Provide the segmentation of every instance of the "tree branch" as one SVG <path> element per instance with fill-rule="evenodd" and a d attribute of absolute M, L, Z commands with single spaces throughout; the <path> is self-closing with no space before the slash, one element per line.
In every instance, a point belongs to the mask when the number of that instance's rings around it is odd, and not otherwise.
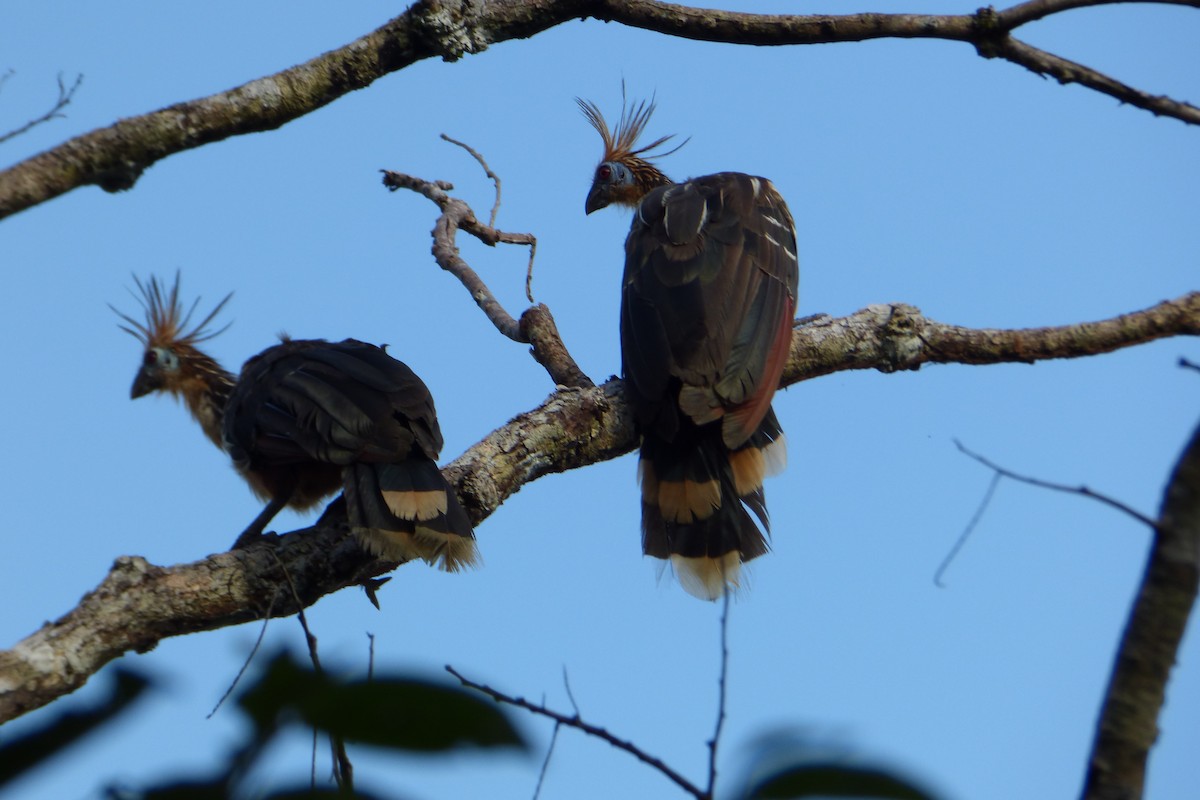
<path fill-rule="evenodd" d="M 1010 39 L 1010 32 L 1023 24 L 1074 8 L 1117 3 L 1122 0 L 1034 0 L 997 12 L 989 7 L 972 14 L 950 15 L 890 14 L 808 15 L 766 15 L 693 8 L 648 0 L 496 0 L 486 3 L 421 0 L 379 29 L 305 63 L 204 98 L 178 103 L 74 138 L 0 173 L 0 219 L 86 185 L 97 185 L 109 192 L 130 189 L 145 169 L 167 156 L 233 136 L 276 129 L 380 78 L 433 56 L 450 61 L 486 50 L 493 43 L 529 37 L 570 20 L 592 18 L 694 40 L 755 45 L 802 45 L 893 38 L 939 39 L 972 43 L 983 57 L 1006 59 L 1064 82 L 1076 82 L 1130 104 L 1192 124 L 1200 124 L 1200 108 L 1147 94 L 1094 71 Z M 1170 0 L 1177 4 L 1198 7 L 1200 0 Z"/>
<path fill-rule="evenodd" d="M 628 753 L 657 771 L 693 797 L 702 800 L 711 796 L 681 775 L 660 759 L 649 754 L 630 741 L 619 738 L 604 728 L 586 722 L 579 715 L 569 716 L 552 710 L 541 704 L 533 703 L 521 697 L 510 696 L 488 686 L 468 679 L 450 665 L 444 668 L 465 686 L 486 694 L 498 703 L 511 705 L 555 721 L 556 727 L 560 725 L 574 728 L 604 741 L 616 748 Z"/>
<path fill-rule="evenodd" d="M 161 568 L 133 555 L 119 558 L 104 581 L 74 609 L 0 654 L 0 723 L 11 719 L 79 688 L 106 663 L 130 651 L 146 652 L 164 638 L 295 613 L 296 607 L 271 548 L 290 574 L 302 603 L 308 606 L 324 595 L 391 570 L 396 564 L 371 559 L 333 518 L 244 550 L 217 554 L 189 564 Z M 966 329 L 929 320 L 909 305 L 872 306 L 842 319 L 828 319 L 795 330 L 782 386 L 848 369 L 915 369 L 923 363 L 1008 363 L 1091 355 L 1170 336 L 1200 333 L 1200 295 L 1199 291 L 1148 309 L 1097 323 L 1013 331 Z M 521 487 L 545 475 L 581 467 L 620 456 L 636 447 L 636 434 L 619 379 L 600 386 L 560 388 L 541 405 L 493 431 L 443 470 L 475 524 L 482 522 Z"/>
<path fill-rule="evenodd" d="M 537 240 L 532 234 L 508 233 L 481 223 L 467 202 L 447 194 L 454 187 L 446 181 L 429 181 L 393 171 L 384 170 L 383 184 L 390 190 L 408 189 L 428 198 L 442 210 L 432 232 L 434 242 L 432 252 L 437 263 L 460 280 L 483 312 L 501 333 L 514 341 L 531 344 L 531 355 L 546 369 L 557 386 L 589 388 L 595 385 L 573 359 L 562 340 L 549 308 L 543 304 L 533 305 L 524 312 L 518 323 L 503 307 L 482 279 L 461 256 L 456 241 L 457 230 L 463 230 L 490 246 L 500 243 L 529 245 L 531 249 L 530 264 L 526 276 L 526 295 L 532 303 L 531 283 L 533 254 Z M 499 201 L 499 181 L 474 150 L 453 140 L 449 140 L 467 149 L 484 167 L 497 186 L 497 208 Z M 496 207 L 491 215 L 494 223 Z"/>
<path fill-rule="evenodd" d="M 1192 292 L 1173 300 L 1162 302 L 1150 308 L 1101 321 L 1031 329 L 972 329 L 929 320 L 915 307 L 905 304 L 872 305 L 845 318 L 822 318 L 793 332 L 791 355 L 784 371 L 784 385 L 846 369 L 877 369 L 883 372 L 917 369 L 927 363 L 993 364 L 998 363 L 1031 363 L 1042 360 L 1095 355 L 1173 335 L 1200 335 L 1200 292 Z"/>
<path fill-rule="evenodd" d="M 1100 715 L 1082 797 L 1086 800 L 1137 800 L 1143 796 L 1147 758 L 1158 734 L 1157 720 L 1164 702 L 1166 685 L 1200 587 L 1200 425 L 1179 458 L 1166 488 L 1152 548 L 1139 592 L 1126 625 Z"/>
<path fill-rule="evenodd" d="M 0 135 L 0 144 L 23 134 L 35 127 L 51 120 L 66 116 L 62 112 L 71 102 L 83 81 L 82 73 L 78 75 L 69 87 L 64 83 L 62 73 L 57 76 L 58 97 L 50 109 L 41 115 L 12 130 Z M 0 76 L 0 88 L 12 74 L 11 70 Z"/>

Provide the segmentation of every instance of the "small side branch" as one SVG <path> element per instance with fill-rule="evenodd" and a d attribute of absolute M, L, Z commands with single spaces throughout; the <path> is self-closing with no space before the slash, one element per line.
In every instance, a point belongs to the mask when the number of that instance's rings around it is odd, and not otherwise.
<path fill-rule="evenodd" d="M 58 96 L 54 104 L 47 112 L 17 128 L 0 135 L 0 144 L 12 139 L 25 133 L 37 126 L 57 118 L 65 118 L 63 110 L 69 105 L 83 81 L 82 74 L 77 75 L 69 87 L 64 82 L 61 72 L 57 77 Z M 0 77 L 0 88 L 13 73 L 10 70 Z"/>
<path fill-rule="evenodd" d="M 970 450 L 956 439 L 954 443 L 960 452 L 992 470 L 998 476 L 1009 478 L 1018 482 L 1041 488 L 1088 497 L 1120 511 L 1153 530 L 1157 528 L 1157 522 L 1122 502 L 1104 494 L 1094 491 L 1085 485 L 1073 486 L 1044 480 L 1029 476 L 1019 474 L 996 464 L 985 457 Z"/>
<path fill-rule="evenodd" d="M 723 594 L 720 622 L 720 662 L 718 682 L 718 702 L 717 717 L 712 737 L 709 742 L 709 759 L 706 798 L 715 797 L 715 788 L 717 777 L 717 764 L 718 750 L 726 716 L 726 708 L 729 654 L 728 643 L 728 624 L 730 605 L 730 592 L 727 587 Z"/>
<path fill-rule="evenodd" d="M 467 202 L 448 194 L 454 187 L 445 181 L 429 181 L 399 172 L 383 170 L 383 184 L 390 190 L 407 189 L 422 195 L 442 209 L 433 229 L 433 254 L 438 264 L 461 281 L 477 304 L 501 334 L 514 341 L 531 345 L 533 357 L 546 368 L 557 386 L 592 388 L 594 384 L 573 359 L 562 340 L 550 311 L 544 304 L 533 305 L 523 313 L 519 322 L 506 310 L 480 277 L 461 256 L 456 243 L 457 231 L 463 230 L 491 247 L 499 243 L 531 246 L 531 259 L 526 278 L 526 295 L 531 296 L 530 285 L 536 240 L 533 234 L 505 232 L 480 222 Z M 483 164 L 481 156 L 467 148 Z M 497 183 L 497 205 L 499 201 L 499 188 Z"/>
<path fill-rule="evenodd" d="M 500 703 L 510 705 L 553 720 L 556 724 L 573 728 L 604 741 L 616 748 L 628 753 L 659 772 L 686 792 L 699 800 L 711 797 L 658 758 L 650 755 L 633 743 L 617 737 L 605 729 L 586 722 L 579 717 L 577 713 L 572 717 L 552 710 L 541 704 L 536 704 L 522 698 L 509 696 L 486 685 L 477 683 L 465 677 L 451 666 L 447 665 L 445 669 L 465 686 L 484 693 Z"/>
<path fill-rule="evenodd" d="M 981 56 L 1002 58 L 1027 69 L 1039 75 L 1051 77 L 1061 84 L 1074 83 L 1110 96 L 1123 103 L 1149 111 L 1156 116 L 1165 116 L 1174 118 L 1189 124 L 1200 125 L 1200 108 L 1165 96 L 1158 96 L 1139 90 L 1087 66 L 1069 60 L 1032 46 L 1014 38 L 1008 36 L 995 40 L 990 40 L 978 48 Z"/>

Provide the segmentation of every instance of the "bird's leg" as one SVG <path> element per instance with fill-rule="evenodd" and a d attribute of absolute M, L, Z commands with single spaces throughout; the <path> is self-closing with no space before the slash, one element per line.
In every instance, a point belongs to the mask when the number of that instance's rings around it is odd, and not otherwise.
<path fill-rule="evenodd" d="M 231 549 L 239 549 L 244 548 L 261 539 L 265 527 L 287 504 L 291 493 L 273 497 L 248 527 L 238 537 Z"/>

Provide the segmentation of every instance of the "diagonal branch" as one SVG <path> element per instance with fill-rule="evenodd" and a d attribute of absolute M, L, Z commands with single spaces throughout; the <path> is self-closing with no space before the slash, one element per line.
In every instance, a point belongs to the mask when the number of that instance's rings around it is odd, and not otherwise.
<path fill-rule="evenodd" d="M 386 75 L 433 56 L 449 61 L 486 50 L 493 43 L 529 37 L 572 20 L 589 18 L 641 28 L 666 35 L 712 42 L 778 46 L 861 41 L 886 38 L 951 40 L 974 44 L 981 55 L 1006 59 L 1064 81 L 1074 81 L 1127 103 L 1192 124 L 1200 124 L 1200 108 L 1137 91 L 1100 73 L 1010 40 L 1009 33 L 1023 24 L 1082 6 L 1115 4 L 1124 0 L 1034 0 L 997 12 L 989 7 L 972 14 L 946 15 L 865 13 L 841 15 L 768 15 L 695 8 L 650 0 L 496 0 L 486 3 L 421 0 L 377 30 L 304 63 L 217 94 L 180 103 L 89 132 L 0 172 L 0 219 L 85 185 L 97 185 L 109 192 L 130 189 L 147 167 L 170 155 L 235 136 L 276 129 Z M 1170 0 L 1176 4 L 1200 7 L 1200 0 Z"/>
<path fill-rule="evenodd" d="M 1200 587 L 1200 426 L 1196 427 L 1167 484 L 1151 550 L 1138 595 L 1127 622 L 1099 718 L 1082 796 L 1084 800 L 1137 799 L 1143 797 L 1147 759 L 1158 734 L 1157 720 L 1164 703 L 1166 686 Z"/>
<path fill-rule="evenodd" d="M 1130 86 L 1095 70 L 1006 36 L 979 47 L 980 54 L 987 58 L 1001 58 L 1024 67 L 1037 74 L 1053 78 L 1061 84 L 1075 83 L 1115 98 L 1121 102 L 1149 111 L 1157 116 L 1167 116 L 1192 124 L 1200 124 L 1200 108 L 1162 96 L 1155 96 Z"/>
<path fill-rule="evenodd" d="M 955 438 L 954 442 L 958 450 L 965 455 L 992 470 L 997 477 L 1004 477 L 1022 483 L 1044 489 L 1078 495 L 1089 498 L 1115 509 L 1153 530 L 1157 528 L 1157 522 L 1122 501 L 1094 490 L 1085 485 L 1072 486 L 1017 473 L 999 465 L 987 458 L 970 450 Z"/>
<path fill-rule="evenodd" d="M 285 565 L 303 605 L 392 569 L 395 564 L 373 560 L 336 524 L 319 522 L 317 526 L 246 549 L 213 555 L 190 564 L 159 568 L 138 557 L 119 557 L 105 580 L 73 609 L 0 654 L 0 722 L 11 719 L 79 688 L 106 663 L 130 651 L 148 651 L 164 638 L 295 613 L 295 605 L 270 548 Z M 1174 335 L 1196 335 L 1200 330 L 1200 291 L 1137 312 L 1083 325 L 1017 330 L 972 330 L 928 320 L 909 305 L 872 306 L 843 318 L 826 319 L 795 330 L 783 386 L 847 369 L 912 370 L 924 363 L 1009 363 L 1091 355 Z M 620 456 L 636 447 L 636 434 L 619 379 L 600 386 L 557 389 L 542 405 L 500 426 L 443 470 L 477 525 L 525 485 L 545 475 L 575 469 Z"/>
<path fill-rule="evenodd" d="M 520 697 L 509 696 L 487 685 L 478 683 L 467 678 L 448 664 L 445 669 L 465 686 L 487 695 L 498 703 L 511 705 L 555 721 L 556 726 L 565 726 L 577 729 L 588 735 L 601 739 L 613 747 L 628 753 L 654 769 L 698 800 L 711 799 L 711 793 L 707 793 L 692 783 L 660 759 L 647 753 L 634 743 L 616 736 L 606 729 L 584 721 L 577 713 L 571 717 Z"/>

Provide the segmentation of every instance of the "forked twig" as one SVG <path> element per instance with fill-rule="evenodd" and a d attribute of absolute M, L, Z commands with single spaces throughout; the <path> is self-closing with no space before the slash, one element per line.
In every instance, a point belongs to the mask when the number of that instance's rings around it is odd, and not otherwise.
<path fill-rule="evenodd" d="M 568 716 L 552 710 L 541 704 L 533 703 L 523 698 L 510 696 L 488 686 L 468 679 L 448 664 L 445 669 L 465 686 L 484 693 L 500 703 L 511 705 L 548 718 L 559 724 L 576 729 L 606 742 L 612 746 L 628 753 L 657 771 L 698 800 L 706 800 L 711 796 L 689 781 L 658 758 L 650 755 L 633 743 L 619 738 L 603 728 L 586 722 L 577 715 Z"/>
<path fill-rule="evenodd" d="M 0 144 L 25 133 L 36 126 L 57 118 L 64 118 L 63 109 L 70 104 L 83 79 L 83 74 L 77 75 L 73 83 L 68 88 L 63 80 L 63 76 L 60 72 L 57 77 L 58 97 L 54 104 L 47 112 L 17 128 L 0 135 Z M 14 73 L 10 70 L 0 77 L 0 87 Z"/>
<path fill-rule="evenodd" d="M 993 497 L 1002 477 L 999 471 L 993 473 L 991 480 L 982 500 L 971 518 L 935 572 L 933 580 L 935 585 L 939 588 L 945 588 L 943 576 L 977 526 Z"/>
<path fill-rule="evenodd" d="M 959 440 L 955 439 L 954 443 L 961 452 L 992 470 L 997 474 L 1029 485 L 1061 492 L 1081 495 L 1098 501 L 1122 512 L 1155 531 L 1159 523 L 1120 501 L 1091 489 L 1085 485 L 1071 486 L 1019 474 L 998 465 L 966 448 Z"/>
<path fill-rule="evenodd" d="M 495 200 L 490 214 L 488 226 L 494 228 L 501 203 L 501 179 L 492 170 L 481 154 L 469 145 L 442 133 L 440 138 L 465 150 L 475 159 L 493 182 L 495 189 Z"/>
<path fill-rule="evenodd" d="M 529 297 L 533 255 L 536 249 L 536 238 L 531 234 L 516 234 L 504 232 L 480 223 L 469 205 L 448 193 L 454 187 L 446 181 L 429 181 L 402 173 L 382 169 L 383 183 L 389 190 L 408 189 L 424 196 L 436 204 L 442 211 L 433 228 L 433 254 L 438 265 L 459 279 L 481 309 L 501 334 L 514 341 L 531 345 L 533 357 L 546 368 L 556 385 L 589 388 L 595 385 L 578 365 L 565 347 L 549 309 L 542 303 L 527 308 L 518 321 L 506 310 L 481 278 L 462 257 L 456 244 L 457 230 L 463 230 L 490 246 L 500 243 L 529 245 L 531 249 L 530 263 L 526 274 L 526 292 Z"/>
<path fill-rule="evenodd" d="M 464 149 L 477 161 L 494 184 L 495 190 L 495 200 L 490 214 L 488 226 L 494 229 L 501 202 L 501 178 L 492 170 L 483 156 L 470 146 L 447 135 L 442 132 L 441 138 Z M 526 299 L 532 304 L 536 302 L 532 294 L 532 272 L 536 253 L 537 241 L 533 234 L 523 234 L 529 237 L 530 254 L 527 266 L 525 286 Z"/>
<path fill-rule="evenodd" d="M 287 567 L 275 552 L 270 550 L 285 578 L 297 607 L 297 617 L 305 635 L 308 651 L 316 673 L 321 676 L 323 672 L 317 649 L 317 639 L 311 631 L 304 611 L 305 605 L 301 600 L 295 584 Z M 344 790 L 353 790 L 353 766 L 346 751 L 343 738 L 338 734 L 330 733 L 330 742 L 335 779 L 339 787 Z"/>

